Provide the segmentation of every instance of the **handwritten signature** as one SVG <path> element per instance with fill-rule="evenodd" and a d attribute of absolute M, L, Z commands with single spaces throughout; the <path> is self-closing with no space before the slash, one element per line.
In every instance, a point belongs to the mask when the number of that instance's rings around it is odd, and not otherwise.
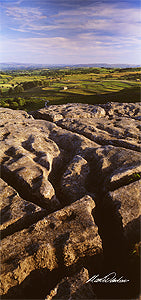
<path fill-rule="evenodd" d="M 97 275 L 95 275 L 88 280 L 87 281 L 86 283 L 90 282 L 95 283 L 93 282 L 98 283 L 125 283 L 130 281 L 128 279 L 124 279 L 122 275 L 120 278 L 116 278 L 116 272 L 113 272 L 107 275 L 102 278 L 99 278 L 99 274 Z"/>

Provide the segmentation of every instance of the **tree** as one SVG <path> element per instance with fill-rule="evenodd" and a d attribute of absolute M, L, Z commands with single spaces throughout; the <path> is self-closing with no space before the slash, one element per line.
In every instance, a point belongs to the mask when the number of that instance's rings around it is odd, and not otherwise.
<path fill-rule="evenodd" d="M 0 91 L 1 97 L 3 94 L 3 92 L 1 88 L 0 87 Z"/>
<path fill-rule="evenodd" d="M 21 86 L 16 86 L 14 89 L 14 90 L 16 93 L 20 93 L 24 91 L 24 88 Z"/>
<path fill-rule="evenodd" d="M 20 107 L 24 106 L 25 102 L 26 102 L 25 99 L 20 99 L 19 102 Z"/>
<path fill-rule="evenodd" d="M 19 106 L 17 102 L 12 102 L 11 104 L 11 108 L 16 109 L 18 109 L 18 105 Z"/>
<path fill-rule="evenodd" d="M 13 91 L 14 90 L 10 87 L 8 91 L 8 92 L 10 95 Z"/>

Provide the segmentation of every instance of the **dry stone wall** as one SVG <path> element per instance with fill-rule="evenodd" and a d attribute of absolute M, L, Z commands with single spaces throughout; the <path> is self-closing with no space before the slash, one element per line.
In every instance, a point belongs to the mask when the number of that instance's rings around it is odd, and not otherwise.
<path fill-rule="evenodd" d="M 3 299 L 94 299 L 111 297 L 116 299 L 124 295 L 127 299 L 130 293 L 132 298 L 138 296 L 139 291 L 138 256 L 130 256 L 135 247 L 139 247 L 140 233 L 140 178 L 141 174 L 140 137 L 140 107 L 138 103 L 108 103 L 101 105 L 71 104 L 51 106 L 29 114 L 23 111 L 15 111 L 0 107 L 1 148 L 0 152 L 1 168 L 0 190 L 1 208 L 1 235 L 2 239 L 1 250 L 1 294 Z M 112 287 L 86 283 L 89 278 L 98 273 L 102 275 L 107 274 L 112 270 L 129 278 L 129 282 L 120 288 L 116 284 Z"/>

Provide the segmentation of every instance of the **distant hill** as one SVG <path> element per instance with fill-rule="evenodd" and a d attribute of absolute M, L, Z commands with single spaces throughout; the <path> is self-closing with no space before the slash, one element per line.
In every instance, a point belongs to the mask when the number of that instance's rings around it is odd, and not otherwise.
<path fill-rule="evenodd" d="M 104 63 L 90 64 L 76 64 L 72 65 L 58 64 L 54 65 L 56 64 L 49 65 L 51 64 L 32 64 L 18 63 L 14 63 L 10 62 L 12 63 L 0 63 L 0 70 L 32 70 L 36 69 L 47 68 L 51 69 L 52 68 L 56 69 L 61 68 L 87 68 L 91 67 L 102 68 L 102 67 L 107 68 L 129 68 L 140 67 L 140 65 L 126 64 L 108 64 Z"/>

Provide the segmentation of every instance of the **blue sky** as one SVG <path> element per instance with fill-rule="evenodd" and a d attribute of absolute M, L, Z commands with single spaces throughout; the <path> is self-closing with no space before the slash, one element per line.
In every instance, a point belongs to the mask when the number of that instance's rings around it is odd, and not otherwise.
<path fill-rule="evenodd" d="M 141 51 L 141 41 L 140 37 L 141 25 L 141 11 L 140 0 L 123 0 L 119 1 L 97 0 L 22 0 L 0 0 L 0 37 L 1 41 L 0 48 L 0 62 L 40 63 L 52 64 L 107 63 L 119 63 L 140 64 L 141 60 L 140 49 Z"/>

